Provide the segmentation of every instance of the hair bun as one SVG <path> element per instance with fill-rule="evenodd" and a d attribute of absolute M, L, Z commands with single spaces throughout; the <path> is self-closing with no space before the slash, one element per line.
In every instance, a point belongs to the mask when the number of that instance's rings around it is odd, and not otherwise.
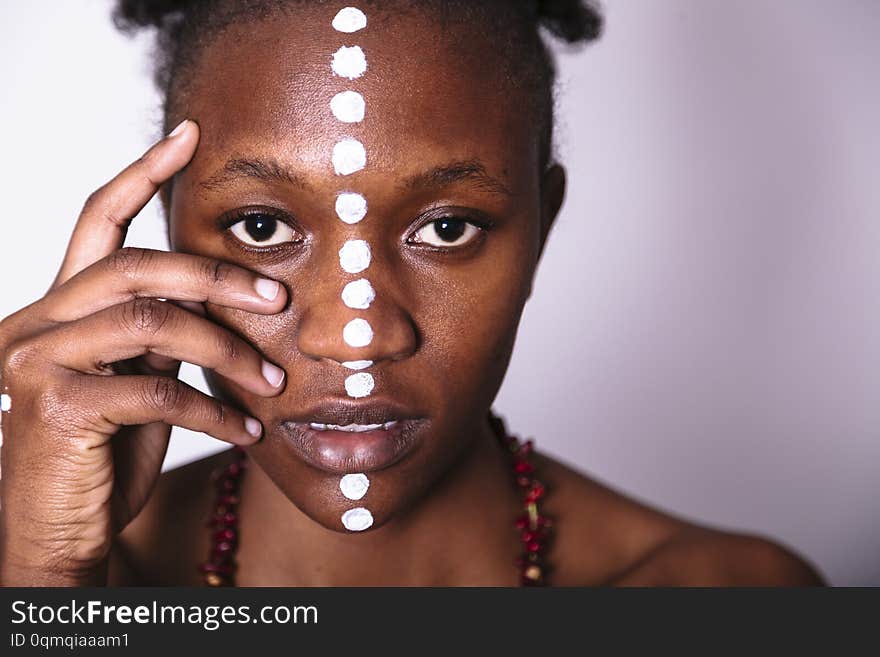
<path fill-rule="evenodd" d="M 592 41 L 601 35 L 603 24 L 602 15 L 590 0 L 537 0 L 537 15 L 539 24 L 547 29 L 553 34 L 569 43 L 575 43 Z"/>
<path fill-rule="evenodd" d="M 141 28 L 155 27 L 160 28 L 164 26 L 169 19 L 176 19 L 181 17 L 185 9 L 195 3 L 191 0 L 117 0 L 113 13 L 113 21 L 117 28 L 125 32 L 133 32 Z"/>

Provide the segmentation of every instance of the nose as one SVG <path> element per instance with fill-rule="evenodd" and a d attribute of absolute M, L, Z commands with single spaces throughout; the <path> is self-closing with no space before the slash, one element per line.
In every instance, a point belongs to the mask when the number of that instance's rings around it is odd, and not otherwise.
<path fill-rule="evenodd" d="M 303 311 L 298 338 L 298 348 L 301 353 L 313 359 L 328 359 L 338 363 L 358 361 L 371 361 L 375 364 L 385 361 L 402 360 L 416 351 L 417 341 L 416 329 L 409 314 L 380 289 L 375 290 L 375 296 L 367 308 L 360 309 L 348 307 L 341 297 L 341 285 L 333 289 L 321 285 L 323 289 L 319 299 L 313 299 Z"/>

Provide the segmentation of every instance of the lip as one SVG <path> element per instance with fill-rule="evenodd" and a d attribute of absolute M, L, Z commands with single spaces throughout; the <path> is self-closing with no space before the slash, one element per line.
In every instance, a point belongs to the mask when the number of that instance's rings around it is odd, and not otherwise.
<path fill-rule="evenodd" d="M 372 400 L 368 402 L 354 402 L 335 399 L 328 399 L 280 422 L 279 427 L 299 456 L 316 468 L 336 474 L 376 471 L 389 467 L 401 459 L 417 444 L 419 436 L 428 425 L 427 419 L 411 408 L 391 400 Z M 318 425 L 334 425 L 351 429 L 350 425 L 366 425 L 367 430 L 352 431 L 327 428 L 322 430 L 311 427 L 312 422 Z M 387 425 L 371 429 L 369 425 Z"/>

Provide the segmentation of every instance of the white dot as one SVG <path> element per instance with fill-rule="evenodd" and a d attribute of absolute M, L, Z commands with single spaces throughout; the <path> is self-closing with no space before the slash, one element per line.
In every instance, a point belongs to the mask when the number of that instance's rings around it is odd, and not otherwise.
<path fill-rule="evenodd" d="M 363 240 L 348 240 L 343 245 L 339 251 L 340 264 L 343 270 L 352 274 L 361 272 L 369 267 L 371 260 L 371 251 L 368 243 Z"/>
<path fill-rule="evenodd" d="M 332 22 L 332 26 L 338 31 L 346 33 L 352 33 L 360 30 L 366 27 L 367 23 L 367 17 L 362 11 L 354 7 L 346 7 L 339 11 Z"/>
<path fill-rule="evenodd" d="M 358 500 L 363 498 L 367 492 L 370 484 L 368 477 L 361 472 L 356 474 L 346 474 L 341 478 L 339 486 L 341 491 L 345 497 L 351 500 Z"/>
<path fill-rule="evenodd" d="M 362 398 L 370 395 L 375 386 L 374 378 L 371 374 L 363 372 L 358 372 L 347 377 L 344 383 L 347 394 L 353 398 Z"/>
<path fill-rule="evenodd" d="M 372 328 L 368 322 L 361 318 L 355 318 L 346 324 L 343 330 L 343 339 L 349 346 L 357 348 L 364 347 L 371 343 L 374 335 Z"/>
<path fill-rule="evenodd" d="M 355 193 L 340 193 L 337 197 L 335 207 L 338 216 L 345 224 L 354 224 L 359 222 L 367 215 L 367 201 L 362 195 Z"/>
<path fill-rule="evenodd" d="M 360 46 L 351 46 L 353 47 L 342 46 L 333 56 L 332 65 L 332 69 L 337 76 L 347 78 L 350 80 L 356 79 L 364 74 L 367 68 L 366 56 Z"/>
<path fill-rule="evenodd" d="M 345 528 L 351 531 L 362 531 L 370 527 L 373 523 L 373 517 L 368 509 L 360 507 L 346 511 L 342 516 L 341 520 Z"/>
<path fill-rule="evenodd" d="M 373 365 L 373 360 L 357 360 L 355 361 L 346 361 L 341 363 L 343 367 L 353 370 L 360 370 L 365 369 Z"/>
<path fill-rule="evenodd" d="M 6 412 L 11 410 L 12 401 L 10 395 L 4 393 L 4 394 L 0 395 L 0 411 Z"/>
<path fill-rule="evenodd" d="M 332 161 L 335 172 L 339 175 L 350 175 L 362 169 L 366 166 L 366 151 L 362 143 L 354 139 L 344 139 L 334 145 L 332 156 Z"/>
<path fill-rule="evenodd" d="M 359 93 L 352 91 L 344 91 L 335 95 L 330 102 L 331 111 L 338 120 L 347 123 L 357 123 L 363 121 L 365 114 L 365 102 L 363 96 Z"/>
<path fill-rule="evenodd" d="M 341 295 L 344 303 L 347 307 L 354 309 L 368 309 L 375 298 L 375 292 L 370 282 L 366 279 L 360 279 L 348 283 L 344 288 Z"/>

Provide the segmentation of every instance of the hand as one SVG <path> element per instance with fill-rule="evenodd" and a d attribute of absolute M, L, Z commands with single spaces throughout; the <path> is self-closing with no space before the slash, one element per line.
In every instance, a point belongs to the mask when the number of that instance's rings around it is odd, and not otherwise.
<path fill-rule="evenodd" d="M 205 318 L 202 301 L 263 314 L 278 313 L 287 303 L 285 287 L 235 265 L 199 256 L 122 247 L 129 223 L 164 183 L 185 166 L 194 154 L 199 137 L 197 124 L 187 121 L 90 197 L 79 217 L 57 277 L 46 296 L 0 322 L 0 391 L 11 397 L 11 408 L 2 414 L 3 448 L 0 487 L 0 583 L 7 585 L 105 584 L 107 560 L 113 538 L 142 510 L 158 478 L 173 424 L 185 427 L 237 445 L 257 442 L 263 429 L 258 421 L 177 379 L 181 359 L 211 369 L 255 395 L 274 396 L 284 387 L 284 372 L 267 361 L 245 340 Z"/>

